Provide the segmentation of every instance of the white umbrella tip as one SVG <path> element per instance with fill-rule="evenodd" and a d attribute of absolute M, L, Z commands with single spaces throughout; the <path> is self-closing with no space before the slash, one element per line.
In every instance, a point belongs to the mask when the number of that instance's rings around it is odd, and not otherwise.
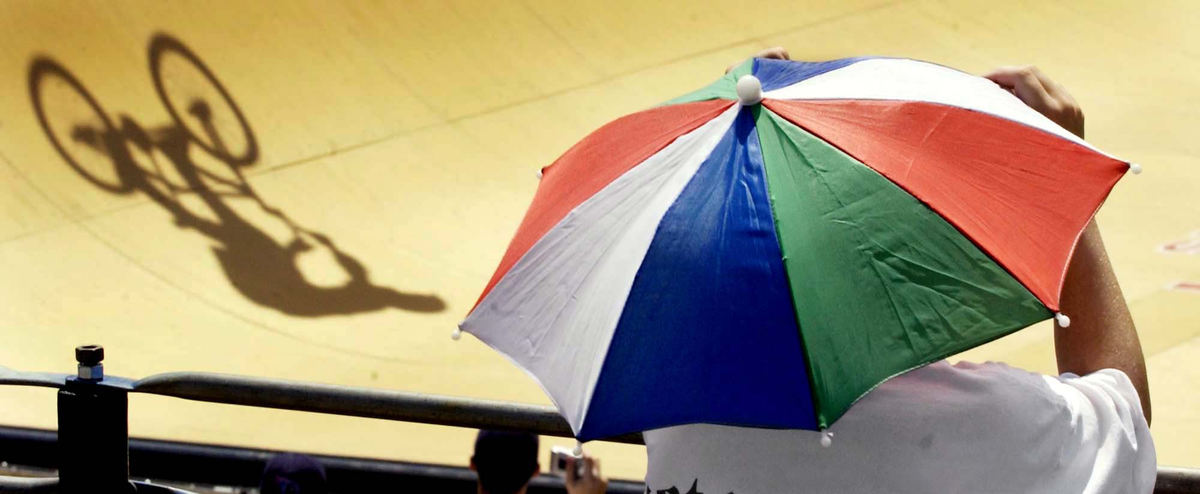
<path fill-rule="evenodd" d="M 1066 328 L 1070 326 L 1071 322 L 1070 318 L 1066 315 L 1060 312 L 1056 313 L 1054 317 L 1057 324 L 1061 327 Z"/>
<path fill-rule="evenodd" d="M 830 447 L 832 445 L 833 437 L 833 433 L 829 431 L 821 432 L 820 443 L 821 447 L 826 448 Z"/>
<path fill-rule="evenodd" d="M 462 327 L 463 323 L 460 323 L 453 331 L 451 335 L 452 340 L 456 341 L 461 339 L 462 333 Z"/>
<path fill-rule="evenodd" d="M 1141 173 L 1143 169 L 1142 166 L 1136 163 L 1129 163 L 1129 171 L 1136 175 Z"/>
<path fill-rule="evenodd" d="M 747 106 L 757 104 L 763 99 L 763 93 L 761 83 L 755 76 L 748 74 L 738 79 L 736 86 L 736 93 L 742 105 Z"/>

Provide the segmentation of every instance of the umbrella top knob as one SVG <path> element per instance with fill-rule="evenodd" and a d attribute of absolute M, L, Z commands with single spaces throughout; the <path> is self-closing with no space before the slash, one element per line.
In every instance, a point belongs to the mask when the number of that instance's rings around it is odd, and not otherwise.
<path fill-rule="evenodd" d="M 763 93 L 761 83 L 755 76 L 748 74 L 738 79 L 736 86 L 736 92 L 740 101 L 743 106 L 748 106 L 758 104 L 763 98 Z"/>

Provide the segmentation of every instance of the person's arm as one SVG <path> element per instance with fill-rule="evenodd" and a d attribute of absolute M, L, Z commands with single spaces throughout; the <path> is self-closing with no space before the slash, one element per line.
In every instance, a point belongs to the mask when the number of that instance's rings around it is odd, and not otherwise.
<path fill-rule="evenodd" d="M 1059 371 L 1082 375 L 1106 368 L 1120 369 L 1128 376 L 1138 393 L 1147 423 L 1151 420 L 1151 403 L 1143 353 L 1135 326 L 1106 253 L 1097 224 L 1092 220 L 1082 235 L 1070 264 L 1061 297 L 1062 312 L 1071 316 L 1070 328 L 1055 327 L 1055 347 Z"/>
<path fill-rule="evenodd" d="M 1144 358 L 1135 326 L 1106 253 L 1097 223 L 1093 220 L 1087 226 L 1080 238 L 1068 269 L 1061 297 L 1061 312 L 1071 317 L 1070 328 L 1055 327 L 1055 349 L 1059 372 L 1084 375 L 1109 367 L 1125 372 L 1137 391 L 1147 424 L 1151 417 L 1151 405 Z M 1084 134 L 1084 118 L 1080 107 L 1063 87 L 1048 78 L 1034 67 L 1004 67 L 984 76 L 1011 92 L 1032 108 L 1082 138 Z"/>

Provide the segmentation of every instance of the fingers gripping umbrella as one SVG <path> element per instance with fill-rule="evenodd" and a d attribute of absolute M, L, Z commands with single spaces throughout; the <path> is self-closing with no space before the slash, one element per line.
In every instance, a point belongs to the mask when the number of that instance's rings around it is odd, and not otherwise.
<path fill-rule="evenodd" d="M 492 279 L 461 327 L 508 356 L 538 380 L 582 441 L 691 422 L 818 430 L 827 428 L 859 398 L 888 378 L 978 345 L 1055 315 L 1069 257 L 1081 232 L 1113 186 L 1132 165 L 1094 149 L 986 80 L 933 64 L 904 59 L 868 58 L 809 63 L 760 59 L 748 61 L 712 85 L 652 109 L 624 117 L 598 129 L 545 169 L 534 200 Z"/>

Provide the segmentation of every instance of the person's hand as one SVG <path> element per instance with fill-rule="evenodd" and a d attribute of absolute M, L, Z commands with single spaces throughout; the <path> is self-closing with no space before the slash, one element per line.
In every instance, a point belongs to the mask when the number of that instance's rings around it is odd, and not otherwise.
<path fill-rule="evenodd" d="M 787 51 L 783 47 L 777 46 L 761 50 L 750 57 L 753 58 L 762 58 L 786 60 L 790 60 L 790 57 Z M 734 68 L 742 62 L 740 61 L 728 66 L 725 70 L 726 75 Z"/>
<path fill-rule="evenodd" d="M 1023 102 L 1067 130 L 1082 138 L 1084 134 L 1084 116 L 1080 107 L 1064 87 L 1045 76 L 1040 70 L 1033 66 L 1009 66 L 1000 68 L 983 76 L 1015 95 Z"/>
<path fill-rule="evenodd" d="M 607 481 L 601 474 L 599 460 L 586 454 L 581 458 L 577 459 L 572 456 L 567 459 L 565 483 L 567 494 L 601 494 L 605 492 L 607 487 Z M 582 462 L 582 476 L 577 471 L 577 462 Z"/>

